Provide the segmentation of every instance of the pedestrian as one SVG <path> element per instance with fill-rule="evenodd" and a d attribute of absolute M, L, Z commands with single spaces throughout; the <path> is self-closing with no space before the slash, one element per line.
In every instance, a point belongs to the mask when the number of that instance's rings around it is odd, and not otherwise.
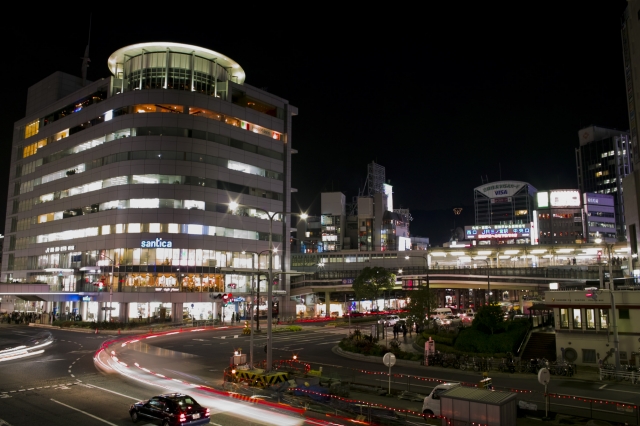
<path fill-rule="evenodd" d="M 218 322 L 222 321 L 221 320 L 221 314 L 219 311 L 217 315 L 218 319 Z"/>
<path fill-rule="evenodd" d="M 235 312 L 232 313 L 231 321 L 232 325 L 235 321 Z"/>
<path fill-rule="evenodd" d="M 399 329 L 397 322 L 395 325 L 394 323 L 393 329 L 394 339 L 398 339 Z"/>
<path fill-rule="evenodd" d="M 402 330 L 404 339 L 406 340 L 407 331 L 407 327 L 406 324 L 402 324 Z"/>

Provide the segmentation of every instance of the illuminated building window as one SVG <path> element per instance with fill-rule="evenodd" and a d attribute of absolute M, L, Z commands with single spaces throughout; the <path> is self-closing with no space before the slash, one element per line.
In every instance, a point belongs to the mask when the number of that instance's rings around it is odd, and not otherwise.
<path fill-rule="evenodd" d="M 38 119 L 26 125 L 24 129 L 24 137 L 25 139 L 32 136 L 37 134 L 39 132 L 39 128 L 40 120 Z"/>

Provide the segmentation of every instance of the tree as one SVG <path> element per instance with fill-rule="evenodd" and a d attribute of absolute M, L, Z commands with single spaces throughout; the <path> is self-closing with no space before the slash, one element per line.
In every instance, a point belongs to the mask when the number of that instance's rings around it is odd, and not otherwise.
<path fill-rule="evenodd" d="M 427 319 L 431 311 L 437 307 L 437 296 L 436 292 L 425 287 L 421 287 L 417 290 L 406 292 L 410 300 L 407 305 L 410 321 L 413 322 L 422 328 L 424 328 L 428 322 Z"/>
<path fill-rule="evenodd" d="M 485 305 L 480 307 L 474 317 L 472 325 L 481 331 L 493 333 L 500 328 L 504 320 L 503 319 L 504 314 L 501 307 L 498 305 L 493 305 Z"/>
<path fill-rule="evenodd" d="M 355 280 L 352 286 L 357 300 L 377 300 L 383 290 L 392 290 L 395 284 L 395 275 L 384 268 L 380 267 L 365 267 Z"/>

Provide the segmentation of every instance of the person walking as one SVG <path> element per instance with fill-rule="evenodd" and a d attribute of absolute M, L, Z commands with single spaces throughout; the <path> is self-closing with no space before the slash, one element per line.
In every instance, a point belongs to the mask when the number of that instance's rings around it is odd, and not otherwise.
<path fill-rule="evenodd" d="M 232 325 L 235 321 L 235 312 L 233 312 L 232 315 L 231 319 L 231 323 Z"/>
<path fill-rule="evenodd" d="M 402 326 L 402 331 L 405 342 L 406 340 L 407 331 L 407 327 L 405 323 L 403 323 Z"/>

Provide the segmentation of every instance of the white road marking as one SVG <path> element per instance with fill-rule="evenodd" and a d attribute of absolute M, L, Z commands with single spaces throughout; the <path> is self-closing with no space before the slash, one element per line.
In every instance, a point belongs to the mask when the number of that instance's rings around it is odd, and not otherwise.
<path fill-rule="evenodd" d="M 9 423 L 1 419 L 0 420 L 0 426 L 12 426 Z"/>
<path fill-rule="evenodd" d="M 75 378 L 75 375 L 71 374 L 70 376 Z"/>
<path fill-rule="evenodd" d="M 116 392 L 105 388 L 99 387 L 95 385 L 90 384 L 86 384 L 82 386 L 99 389 L 105 391 L 121 396 L 137 401 L 139 401 L 143 399 L 144 398 L 135 398 L 131 396 Z"/>
<path fill-rule="evenodd" d="M 605 384 L 600 387 L 598 388 L 601 389 L 605 388 L 605 387 L 609 384 Z"/>
<path fill-rule="evenodd" d="M 112 426 L 118 426 L 105 420 L 91 414 L 84 411 L 71 406 L 58 401 L 53 399 L 50 400 L 52 401 L 59 404 L 71 409 L 77 411 L 95 419 L 102 422 Z"/>
<path fill-rule="evenodd" d="M 329 342 L 321 343 L 317 343 L 317 345 L 335 344 L 340 342 L 341 341 L 337 341 L 333 342 Z"/>

